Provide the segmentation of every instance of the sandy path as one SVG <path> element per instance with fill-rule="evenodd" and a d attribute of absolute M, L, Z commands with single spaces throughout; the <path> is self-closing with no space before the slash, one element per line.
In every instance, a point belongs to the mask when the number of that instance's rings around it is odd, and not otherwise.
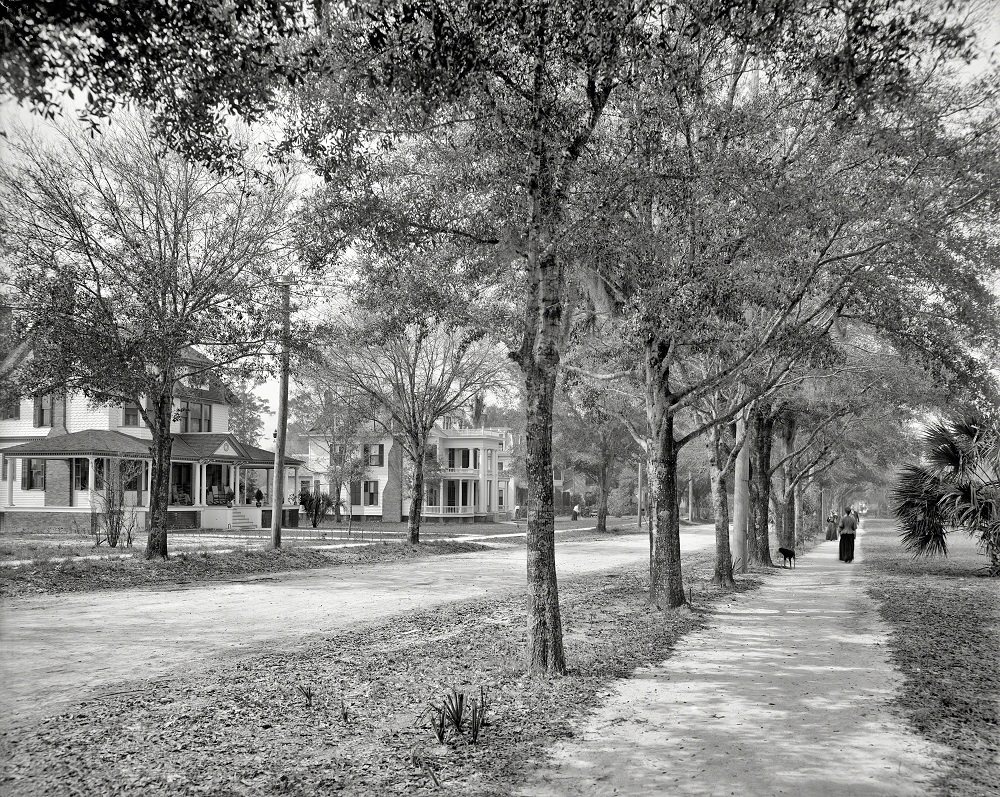
<path fill-rule="evenodd" d="M 602 706 L 573 740 L 561 744 L 521 795 L 536 797 L 559 795 L 738 795 L 742 797 L 780 795 L 850 797 L 923 794 L 931 773 L 929 745 L 890 716 L 885 706 L 902 681 L 889 662 L 885 630 L 864 595 L 864 578 L 857 564 L 865 552 L 862 535 L 853 566 L 838 562 L 835 542 L 825 542 L 799 560 L 798 567 L 775 575 L 761 590 L 736 598 L 715 615 L 709 627 L 682 640 L 668 661 L 617 683 Z"/>
<path fill-rule="evenodd" d="M 333 568 L 275 575 L 236 582 L 125 591 L 82 593 L 12 600 L 0 609 L 0 726 L 15 727 L 52 712 L 93 690 L 127 689 L 130 679 L 155 676 L 178 666 L 195 666 L 204 660 L 264 644 L 275 644 L 445 602 L 503 594 L 525 588 L 525 550 L 519 545 L 486 552 L 435 557 L 417 562 Z M 558 543 L 557 566 L 560 577 L 636 565 L 648 560 L 648 540 L 643 534 L 596 541 Z M 682 549 L 687 553 L 713 545 L 713 537 L 708 526 L 682 533 Z"/>

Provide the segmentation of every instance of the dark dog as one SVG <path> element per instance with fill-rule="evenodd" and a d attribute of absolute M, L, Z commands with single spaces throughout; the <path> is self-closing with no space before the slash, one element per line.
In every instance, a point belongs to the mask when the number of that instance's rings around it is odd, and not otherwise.
<path fill-rule="evenodd" d="M 783 562 L 783 567 L 787 565 L 790 562 L 793 569 L 795 565 L 795 551 L 783 547 L 779 547 L 778 552 L 784 557 Z"/>

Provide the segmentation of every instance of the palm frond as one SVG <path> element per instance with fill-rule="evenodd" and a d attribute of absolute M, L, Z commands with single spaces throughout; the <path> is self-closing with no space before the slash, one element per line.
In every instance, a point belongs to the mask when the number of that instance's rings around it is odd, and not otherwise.
<path fill-rule="evenodd" d="M 951 487 L 941 476 L 929 469 L 916 465 L 908 465 L 902 470 L 892 495 L 895 513 L 901 528 L 900 537 L 905 548 L 915 555 L 947 555 L 947 524 L 943 506 Z"/>

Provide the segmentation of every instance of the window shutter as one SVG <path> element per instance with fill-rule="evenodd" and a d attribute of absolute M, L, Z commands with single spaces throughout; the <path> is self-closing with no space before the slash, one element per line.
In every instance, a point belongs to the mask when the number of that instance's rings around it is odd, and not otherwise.
<path fill-rule="evenodd" d="M 42 402 L 42 398 L 39 394 L 34 397 L 34 405 L 33 426 L 37 428 L 41 426 Z"/>
<path fill-rule="evenodd" d="M 21 477 L 21 487 L 22 491 L 28 490 L 29 484 L 31 464 L 31 459 L 21 459 L 21 466 L 22 470 Z"/>
<path fill-rule="evenodd" d="M 362 486 L 360 482 L 351 482 L 350 487 L 351 505 L 361 505 L 361 496 Z"/>
<path fill-rule="evenodd" d="M 384 444 L 378 444 L 378 466 L 381 467 L 384 465 Z"/>
<path fill-rule="evenodd" d="M 41 482 L 38 489 L 45 490 L 47 470 L 47 460 L 42 459 L 41 476 Z"/>

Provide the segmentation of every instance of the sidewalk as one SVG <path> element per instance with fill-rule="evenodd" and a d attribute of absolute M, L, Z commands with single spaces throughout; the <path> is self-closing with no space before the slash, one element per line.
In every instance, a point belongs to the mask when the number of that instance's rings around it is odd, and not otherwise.
<path fill-rule="evenodd" d="M 861 535 L 853 565 L 837 561 L 837 542 L 824 542 L 800 559 L 796 569 L 776 572 L 760 590 L 738 596 L 716 613 L 707 628 L 683 639 L 667 662 L 618 683 L 575 739 L 561 743 L 521 793 L 524 797 L 637 795 L 738 795 L 742 797 L 780 795 L 844 797 L 923 794 L 932 774 L 930 745 L 900 724 L 885 706 L 902 682 L 889 661 L 885 632 L 865 592 L 865 579 L 858 564 L 864 558 L 864 539 Z"/>

